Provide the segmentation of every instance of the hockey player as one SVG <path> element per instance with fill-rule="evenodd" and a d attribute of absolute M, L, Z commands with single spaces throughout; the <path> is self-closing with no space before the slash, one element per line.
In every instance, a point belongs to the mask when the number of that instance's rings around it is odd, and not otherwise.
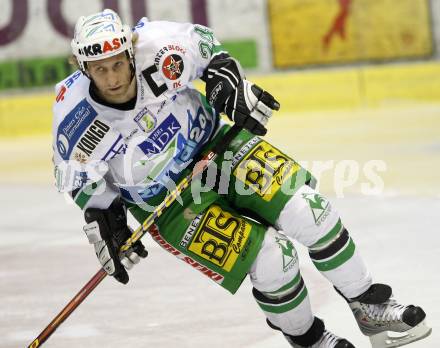
<path fill-rule="evenodd" d="M 306 246 L 316 267 L 347 301 L 363 333 L 370 336 L 376 347 L 395 347 L 426 337 L 431 331 L 425 324 L 425 314 L 420 307 L 400 305 L 393 300 L 390 286 L 374 283 L 338 213 L 327 199 L 314 190 L 313 177 L 294 160 L 258 136 L 265 135 L 267 121 L 279 105 L 272 96 L 245 78 L 239 63 L 222 48 L 210 29 L 197 25 L 158 21 L 150 22 L 144 17 L 132 30 L 110 9 L 78 19 L 72 44 L 73 55 L 79 70 L 58 84 L 53 123 L 55 172 L 59 191 L 68 192 L 84 212 L 86 224 L 84 230 L 103 268 L 120 282 L 127 283 L 129 279 L 127 270 L 148 254 L 141 242 L 137 241 L 127 253 L 120 254 L 119 249 L 132 233 L 127 223 L 127 209 L 141 223 L 182 177 L 190 172 L 197 158 L 221 140 L 229 127 L 219 119 L 219 113 L 224 113 L 234 122 L 244 128 L 228 147 L 228 151 L 217 160 L 216 180 L 209 190 L 209 179 L 197 180 L 198 188 L 184 191 L 159 219 L 150 234 L 161 246 L 234 294 L 248 273 L 253 286 L 253 296 L 264 313 L 271 328 L 282 332 L 292 347 L 346 348 L 354 345 L 325 329 L 323 321 L 312 314 L 306 286 L 300 273 L 297 255 L 291 238 Z M 387 330 L 409 334 L 385 345 Z M 206 97 L 193 88 L 191 82 L 200 78 L 205 82 Z"/>

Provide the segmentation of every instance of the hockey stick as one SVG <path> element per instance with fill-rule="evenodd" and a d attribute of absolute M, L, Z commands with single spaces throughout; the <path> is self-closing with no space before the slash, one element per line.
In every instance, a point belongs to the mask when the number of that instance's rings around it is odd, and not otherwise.
<path fill-rule="evenodd" d="M 176 199 L 190 184 L 194 178 L 201 174 L 210 164 L 212 164 L 219 154 L 224 152 L 230 143 L 240 131 L 241 127 L 234 125 L 225 135 L 221 141 L 198 162 L 196 164 L 192 172 L 182 179 L 173 191 L 169 193 L 164 200 L 140 226 L 134 231 L 132 235 L 120 249 L 121 252 L 128 250 L 130 246 L 147 233 L 156 220 Z M 87 297 L 108 274 L 102 267 L 75 296 L 38 336 L 27 348 L 33 348 L 40 347 L 70 315 Z"/>

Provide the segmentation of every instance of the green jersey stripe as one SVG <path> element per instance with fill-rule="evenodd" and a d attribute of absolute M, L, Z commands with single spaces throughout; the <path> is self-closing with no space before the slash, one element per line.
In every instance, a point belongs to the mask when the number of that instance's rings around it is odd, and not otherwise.
<path fill-rule="evenodd" d="M 75 202 L 81 209 L 83 209 L 89 200 L 99 187 L 104 183 L 104 179 L 101 179 L 101 180 L 95 183 L 93 183 L 84 187 L 77 195 Z"/>

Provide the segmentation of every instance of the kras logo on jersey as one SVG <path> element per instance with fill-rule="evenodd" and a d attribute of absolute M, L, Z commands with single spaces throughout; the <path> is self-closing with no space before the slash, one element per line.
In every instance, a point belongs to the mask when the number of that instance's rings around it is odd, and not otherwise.
<path fill-rule="evenodd" d="M 64 160 L 68 160 L 75 144 L 78 142 L 79 138 L 92 123 L 95 118 L 96 118 L 97 114 L 96 110 L 89 104 L 85 98 L 81 102 L 77 104 L 73 110 L 68 114 L 60 124 L 58 128 L 57 139 L 57 148 L 61 156 Z"/>

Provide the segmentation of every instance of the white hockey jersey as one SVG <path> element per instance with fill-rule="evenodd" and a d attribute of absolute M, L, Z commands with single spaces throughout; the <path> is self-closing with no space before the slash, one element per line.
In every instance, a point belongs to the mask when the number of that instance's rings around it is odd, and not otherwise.
<path fill-rule="evenodd" d="M 201 77 L 213 55 L 221 51 L 221 47 L 208 28 L 198 25 L 159 21 L 150 23 L 145 17 L 133 28 L 139 35 L 135 50 L 137 97 L 134 109 L 123 111 L 97 103 L 89 94 L 90 80 L 78 71 L 56 85 L 57 98 L 54 107 L 54 120 L 53 125 L 55 174 L 58 190 L 71 193 L 76 203 L 83 209 L 88 207 L 107 208 L 118 194 L 130 202 L 141 203 L 163 191 L 169 181 L 175 179 L 183 168 L 187 167 L 203 145 L 207 143 L 218 128 L 219 116 L 206 102 L 203 96 L 192 86 L 191 81 Z"/>

